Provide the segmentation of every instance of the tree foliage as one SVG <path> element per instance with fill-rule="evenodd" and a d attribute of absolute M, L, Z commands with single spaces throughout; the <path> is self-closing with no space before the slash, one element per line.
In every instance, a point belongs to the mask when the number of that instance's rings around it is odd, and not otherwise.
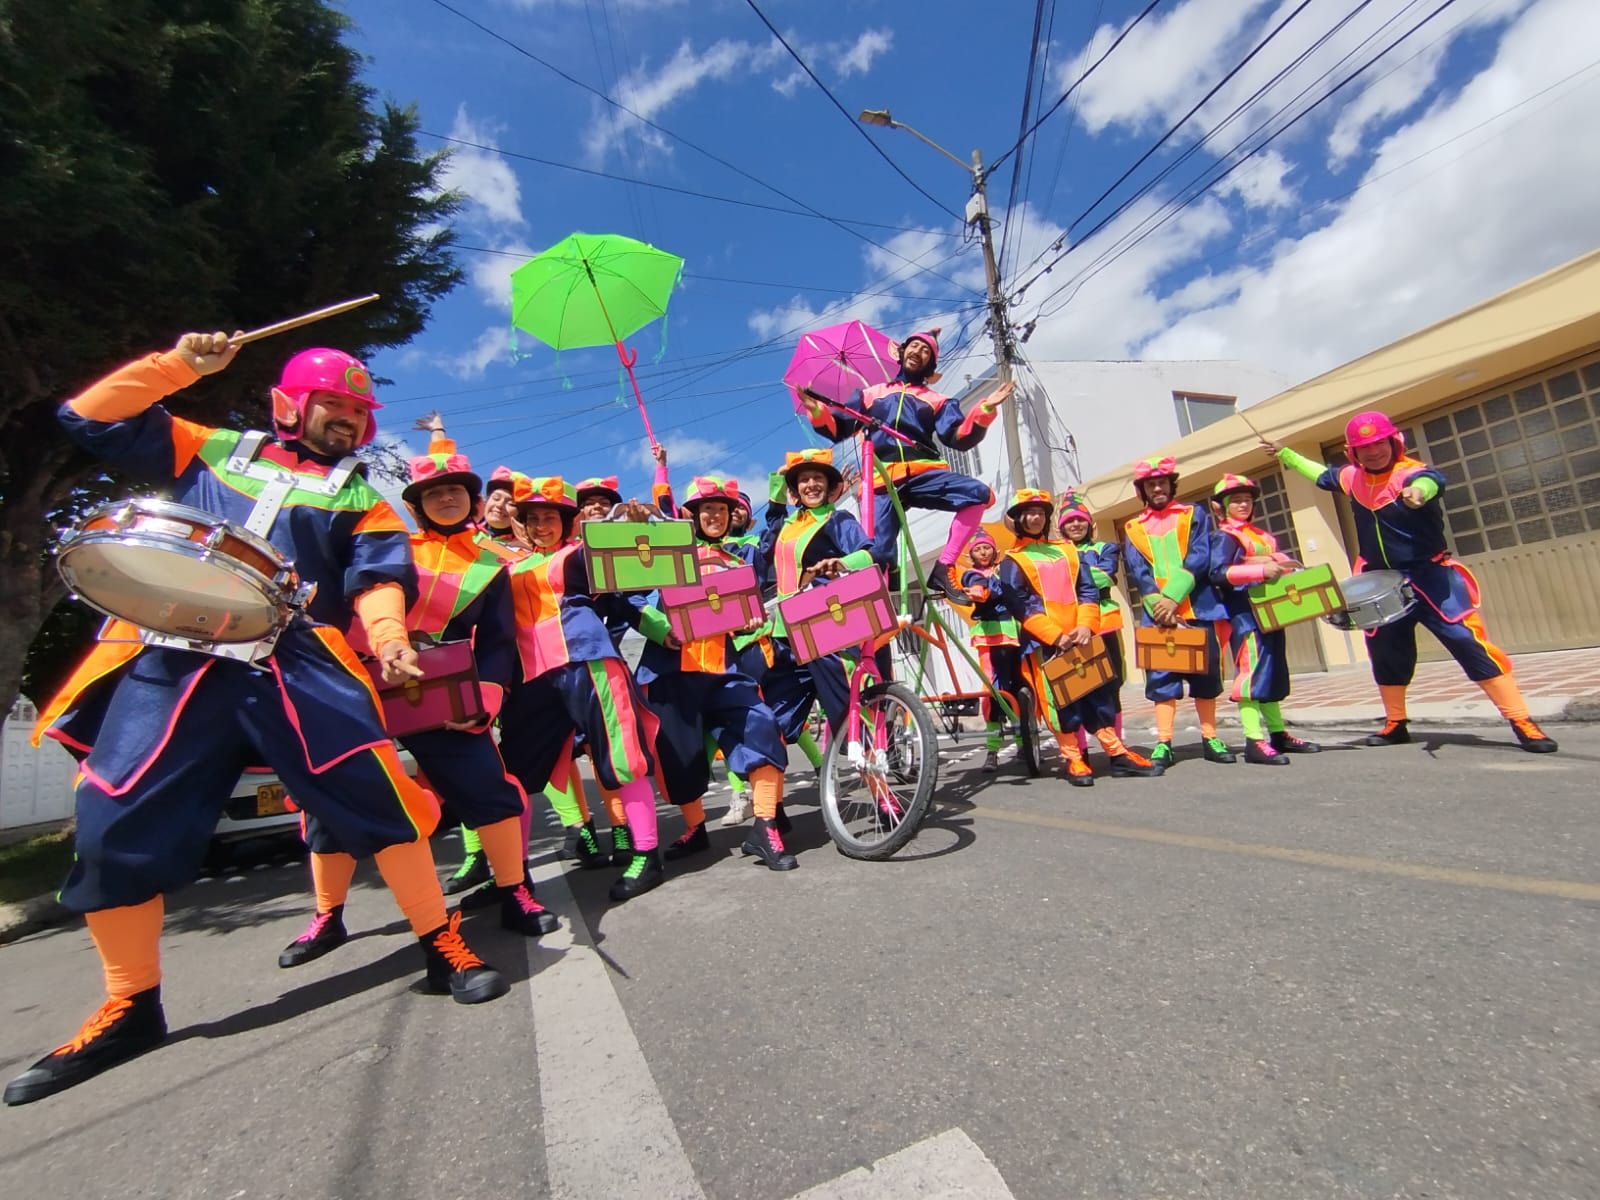
<path fill-rule="evenodd" d="M 166 347 L 184 330 L 249 328 L 368 291 L 382 294 L 373 305 L 247 349 L 231 369 L 174 397 L 174 411 L 208 423 L 260 427 L 267 418 L 267 393 L 285 356 L 309 345 L 332 344 L 360 355 L 405 342 L 423 330 L 433 303 L 460 282 L 447 225 L 460 200 L 438 186 L 443 157 L 418 151 L 414 110 L 378 100 L 363 83 L 346 16 L 318 0 L 0 0 L 0 313 L 0 344 L 10 368 L 0 375 L 0 701 L 14 696 L 24 649 L 58 595 L 53 571 L 45 568 L 49 519 L 96 497 L 125 494 L 129 485 L 68 448 L 54 421 L 55 404 L 101 374 L 138 354 Z"/>

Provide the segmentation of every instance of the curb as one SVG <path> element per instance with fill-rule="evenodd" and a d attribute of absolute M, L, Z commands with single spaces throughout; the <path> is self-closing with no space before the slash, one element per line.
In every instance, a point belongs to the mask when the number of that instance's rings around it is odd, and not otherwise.
<path fill-rule="evenodd" d="M 45 928 L 70 922 L 75 915 L 58 904 L 54 893 L 47 893 L 24 901 L 0 904 L 0 946 Z"/>

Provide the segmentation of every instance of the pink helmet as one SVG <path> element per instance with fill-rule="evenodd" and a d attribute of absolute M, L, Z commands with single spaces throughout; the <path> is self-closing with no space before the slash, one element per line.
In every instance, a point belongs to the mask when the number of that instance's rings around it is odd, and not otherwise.
<path fill-rule="evenodd" d="M 293 426 L 284 426 L 274 411 L 275 432 L 281 437 L 295 437 L 304 425 L 307 403 L 313 392 L 328 392 L 362 402 L 371 410 L 383 407 L 374 398 L 372 379 L 364 364 L 345 352 L 329 348 L 313 348 L 298 353 L 286 362 L 277 388 L 295 408 L 298 418 Z M 376 433 L 376 421 L 369 416 L 364 433 L 357 441 L 356 449 L 371 442 Z"/>
<path fill-rule="evenodd" d="M 1355 415 L 1347 424 L 1345 432 L 1346 444 L 1352 449 L 1389 439 L 1395 440 L 1397 451 L 1403 450 L 1403 437 L 1400 430 L 1386 414 L 1374 410 Z"/>

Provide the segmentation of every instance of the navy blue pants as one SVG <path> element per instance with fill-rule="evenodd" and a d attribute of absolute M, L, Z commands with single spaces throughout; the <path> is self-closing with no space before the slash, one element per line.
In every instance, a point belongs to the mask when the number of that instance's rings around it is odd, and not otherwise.
<path fill-rule="evenodd" d="M 76 856 L 59 899 L 76 913 L 140 904 L 193 881 L 216 825 L 244 767 L 264 762 L 275 771 L 298 806 L 321 821 L 342 846 L 358 858 L 429 835 L 437 821 L 437 808 L 404 772 L 367 685 L 303 638 L 280 644 L 282 674 L 182 651 L 145 651 L 126 668 L 105 705 L 100 736 L 85 760 L 76 791 Z M 331 740 L 353 749 L 337 759 L 324 758 Z M 307 729 L 318 704 L 325 706 L 319 729 Z"/>
<path fill-rule="evenodd" d="M 987 506 L 995 500 L 992 490 L 980 480 L 944 468 L 908 477 L 896 485 L 902 508 L 954 512 L 976 504 Z M 873 561 L 887 569 L 897 566 L 897 548 L 900 524 L 887 491 L 876 494 L 874 502 L 874 534 L 871 550 Z"/>
<path fill-rule="evenodd" d="M 849 681 L 844 660 L 835 654 L 804 664 L 796 662 L 787 638 L 774 638 L 774 661 L 761 682 L 762 693 L 777 722 L 785 743 L 794 744 L 805 730 L 806 720 L 813 702 L 820 702 L 831 730 L 836 731 L 847 713 L 849 701 Z"/>
<path fill-rule="evenodd" d="M 702 797 L 712 781 L 711 757 L 707 752 L 708 735 L 722 752 L 730 772 L 746 778 L 760 766 L 772 766 L 783 772 L 788 762 L 777 720 L 752 679 L 736 672 L 721 674 L 682 671 L 660 676 L 646 686 L 646 696 L 661 725 L 656 744 L 666 799 L 680 806 Z"/>
<path fill-rule="evenodd" d="M 476 829 L 521 814 L 526 801 L 522 788 L 508 773 L 492 734 L 442 729 L 417 733 L 397 740 L 412 755 L 429 786 L 467 828 Z M 303 827 L 308 847 L 315 853 L 335 853 L 344 849 L 326 824 L 309 813 Z"/>
<path fill-rule="evenodd" d="M 1419 598 L 1415 607 L 1400 620 L 1367 632 L 1367 643 L 1375 682 L 1381 685 L 1410 685 L 1417 661 L 1416 629 L 1420 625 L 1434 635 L 1462 668 L 1470 680 L 1480 682 L 1511 672 L 1511 661 L 1504 651 L 1490 641 L 1479 611 L 1473 611 L 1459 621 L 1448 621 L 1425 600 Z"/>
<path fill-rule="evenodd" d="M 1119 630 L 1101 634 L 1115 672 L 1113 680 L 1080 700 L 1076 706 L 1084 727 L 1091 732 L 1114 726 L 1121 709 L 1120 691 L 1125 677 L 1125 664 Z"/>
<path fill-rule="evenodd" d="M 1186 685 L 1190 697 L 1196 699 L 1213 699 L 1221 696 L 1223 691 L 1220 667 L 1221 650 L 1216 627 L 1213 622 L 1204 622 L 1199 626 L 1205 629 L 1207 640 L 1206 653 L 1207 671 L 1202 674 L 1185 675 L 1166 671 L 1146 671 L 1145 697 L 1152 701 L 1178 700 L 1183 698 Z"/>
<path fill-rule="evenodd" d="M 512 684 L 501 712 L 502 735 L 500 749 L 505 764 L 530 796 L 542 792 L 568 745 L 568 738 L 575 732 L 583 734 L 596 778 L 606 787 L 615 791 L 631 781 L 651 778 L 655 770 L 654 748 L 658 721 L 646 705 L 637 682 L 621 658 L 562 664 L 531 679 Z"/>
<path fill-rule="evenodd" d="M 1234 619 L 1230 636 L 1230 651 L 1234 659 L 1234 675 L 1230 698 L 1235 701 L 1277 702 L 1287 698 L 1290 688 L 1290 672 L 1287 657 L 1286 634 L 1282 629 L 1265 632 L 1259 631 L 1249 616 Z"/>

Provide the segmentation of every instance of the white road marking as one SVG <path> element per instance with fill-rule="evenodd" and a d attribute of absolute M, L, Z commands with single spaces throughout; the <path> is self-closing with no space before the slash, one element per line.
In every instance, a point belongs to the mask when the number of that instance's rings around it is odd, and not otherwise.
<path fill-rule="evenodd" d="M 528 944 L 548 1182 L 551 1200 L 625 1200 L 636 1197 L 658 1200 L 704 1200 L 704 1195 L 608 974 L 564 878 L 559 860 L 536 864 L 532 873 L 541 901 L 563 918 L 561 929 Z"/>
<path fill-rule="evenodd" d="M 796 1195 L 792 1200 L 1015 1200 L 997 1168 L 964 1131 L 956 1127 L 813 1188 Z"/>

